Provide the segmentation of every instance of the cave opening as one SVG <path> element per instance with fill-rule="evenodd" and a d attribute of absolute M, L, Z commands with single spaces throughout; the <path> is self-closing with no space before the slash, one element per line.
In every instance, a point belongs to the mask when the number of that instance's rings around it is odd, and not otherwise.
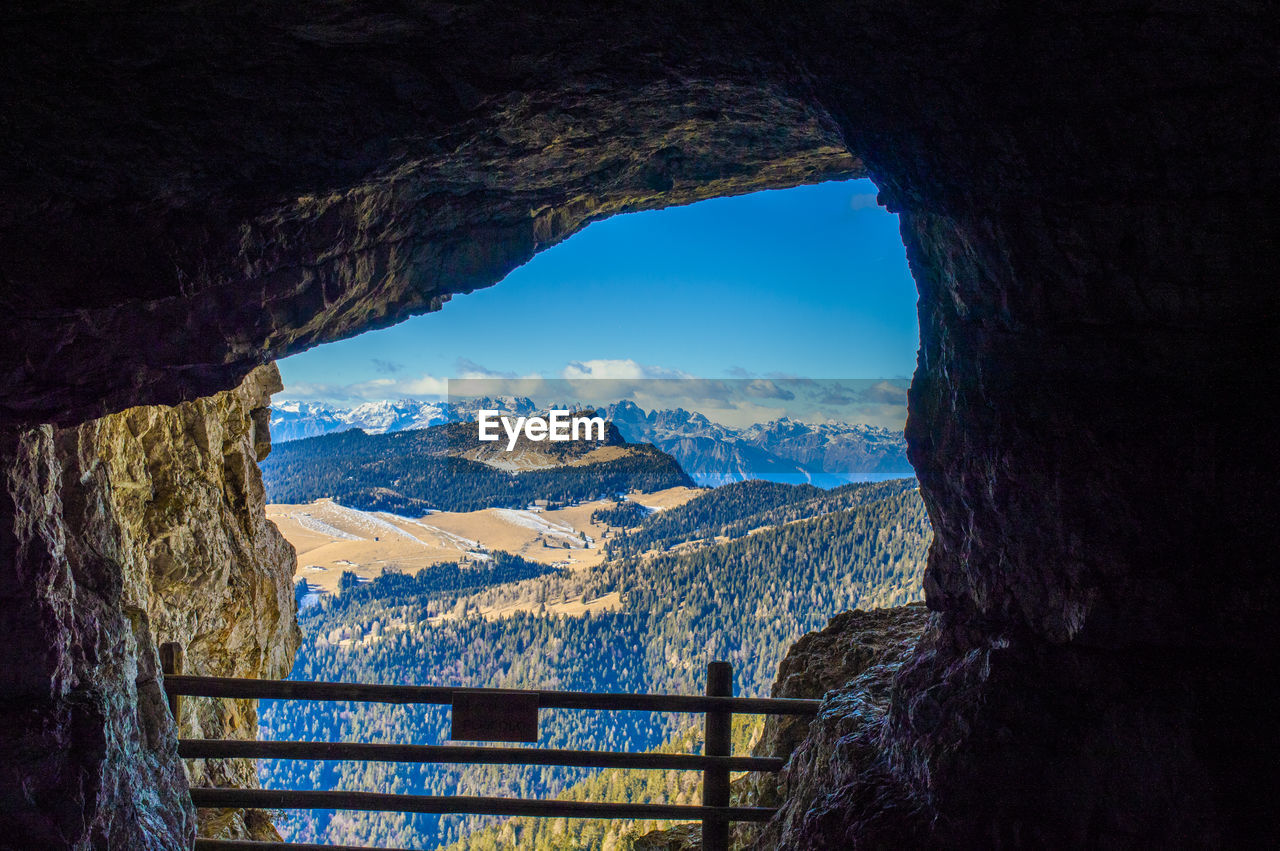
<path fill-rule="evenodd" d="M 920 599 L 929 521 L 915 493 L 901 435 L 918 341 L 915 294 L 895 216 L 877 206 L 875 185 L 863 179 L 746 195 L 609 218 L 536 255 L 493 288 L 453 298 L 441 311 L 310 350 L 279 362 L 284 388 L 272 403 L 273 454 L 263 463 L 268 515 L 298 551 L 296 586 L 302 632 L 294 679 L 696 694 L 699 672 L 712 658 L 733 660 L 739 696 L 768 696 L 783 655 L 794 641 L 844 611 L 894 606 Z M 441 481 L 421 491 L 395 455 L 406 450 L 387 440 L 374 451 L 374 466 L 349 441 L 324 449 L 324 436 L 355 428 L 380 438 L 443 430 L 475 416 L 470 399 L 530 400 L 528 412 L 567 403 L 605 411 L 625 441 L 665 451 L 694 481 L 622 486 L 629 495 L 590 493 L 564 501 L 530 498 L 516 502 L 459 498 Z M 626 532 L 637 520 L 599 521 L 609 511 L 666 512 L 739 479 L 780 485 L 746 497 L 795 506 L 782 523 L 794 531 L 822 514 L 848 515 L 857 529 L 832 528 L 803 546 L 860 563 L 783 565 L 801 551 L 780 538 L 783 554 L 746 553 L 737 568 L 721 567 L 717 549 L 705 571 L 743 570 L 744 580 L 719 579 L 700 616 L 685 616 L 668 601 L 693 596 L 706 577 L 681 560 L 639 567 Z M 437 795 L 455 781 L 483 794 L 577 794 L 580 786 L 638 783 L 639 774 L 538 769 L 413 769 L 264 760 L 259 775 L 265 788 L 362 788 Z M 350 844 L 484 842 L 485 822 L 476 818 L 294 812 L 276 821 L 286 839 Z M 370 707 L 336 723 L 320 706 L 263 700 L 260 736 L 296 740 L 303 732 L 337 741 L 362 741 L 394 729 L 397 739 L 431 744 L 448 731 L 439 710 Z M 697 751 L 702 739 L 691 719 L 622 711 L 596 719 L 605 735 L 584 730 L 567 713 L 543 712 L 541 745 L 639 752 L 657 747 Z M 530 578 L 431 600 L 403 592 L 381 577 L 415 576 L 424 590 L 455 563 L 475 574 L 512 557 L 536 568 Z M 558 468 L 531 446 L 512 461 L 495 452 L 492 466 L 523 476 Z M 748 754 L 762 736 L 761 719 L 740 719 L 736 752 Z M 883 550 L 847 550 L 864 527 L 893 542 Z M 890 496 L 889 519 L 869 520 L 851 506 Z M 866 497 L 849 482 L 888 482 L 893 490 Z M 692 780 L 677 773 L 667 780 L 682 801 Z M 809 448 L 816 439 L 832 446 L 814 460 Z M 657 618 L 673 624 L 656 629 L 638 623 Z M 607 836 L 643 824 L 606 827 Z M 673 537 L 664 547 L 692 545 Z"/>

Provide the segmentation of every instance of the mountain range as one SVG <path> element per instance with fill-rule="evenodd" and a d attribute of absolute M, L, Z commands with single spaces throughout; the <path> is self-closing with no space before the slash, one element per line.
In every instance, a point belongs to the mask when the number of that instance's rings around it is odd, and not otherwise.
<path fill-rule="evenodd" d="M 538 409 L 527 397 L 505 396 L 470 400 L 463 402 L 426 402 L 406 399 L 370 401 L 348 409 L 320 402 L 288 401 L 273 404 L 270 424 L 273 441 L 285 442 L 358 428 L 368 434 L 379 434 L 425 428 L 435 425 L 476 419 L 476 412 L 481 409 L 499 410 L 514 415 L 528 415 Z"/>
<path fill-rule="evenodd" d="M 914 476 L 905 454 L 905 443 L 902 432 L 865 424 L 833 423 L 812 424 L 786 417 L 737 429 L 714 422 L 702 414 L 681 409 L 645 411 L 633 402 L 623 401 L 606 407 L 606 418 L 614 423 L 627 441 L 650 443 L 673 456 L 693 479 L 703 486 L 753 479 L 763 479 L 792 483 L 811 483 L 828 486 L 867 477 Z"/>
<path fill-rule="evenodd" d="M 913 475 L 901 431 L 860 423 L 808 423 L 786 417 L 741 428 L 729 427 L 682 408 L 646 411 L 633 402 L 623 400 L 602 409 L 628 443 L 649 443 L 673 457 L 700 486 L 755 479 L 829 486 L 863 479 Z M 283 402 L 272 407 L 271 428 L 274 441 L 284 442 L 358 428 L 368 434 L 383 434 L 475 419 L 478 409 L 493 409 L 519 416 L 537 412 L 540 407 L 527 397 L 504 396 L 455 402 L 377 401 L 346 409 L 315 402 Z"/>

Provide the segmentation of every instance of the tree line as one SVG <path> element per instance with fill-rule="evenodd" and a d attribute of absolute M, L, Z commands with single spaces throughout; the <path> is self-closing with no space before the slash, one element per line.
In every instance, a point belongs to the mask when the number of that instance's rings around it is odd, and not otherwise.
<path fill-rule="evenodd" d="M 739 536 L 763 527 L 780 525 L 871 502 L 916 488 L 915 479 L 907 478 L 875 483 L 856 483 L 826 490 L 808 484 L 796 485 L 757 480 L 726 484 L 710 490 L 675 508 L 649 515 L 638 526 L 606 542 L 606 553 L 612 556 L 628 556 L 692 541 Z"/>

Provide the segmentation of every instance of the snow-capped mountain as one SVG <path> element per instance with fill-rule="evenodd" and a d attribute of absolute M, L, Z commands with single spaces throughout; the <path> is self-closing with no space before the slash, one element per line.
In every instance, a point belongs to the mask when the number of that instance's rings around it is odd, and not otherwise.
<path fill-rule="evenodd" d="M 911 470 L 905 456 L 905 442 L 902 432 L 864 424 L 833 423 L 809 424 L 784 417 L 769 423 L 754 425 L 739 432 L 738 439 L 800 463 L 809 468 L 831 471 L 854 470 L 869 472 L 898 472 Z"/>
<path fill-rule="evenodd" d="M 286 401 L 272 405 L 271 430 L 273 441 L 283 442 L 356 428 L 374 434 L 424 428 L 443 423 L 474 419 L 479 409 L 493 409 L 516 415 L 528 415 L 536 408 L 528 398 L 504 396 L 453 403 L 440 401 L 426 402 L 406 399 L 368 402 L 351 408 L 346 408 L 315 402 Z"/>
<path fill-rule="evenodd" d="M 323 403 L 294 401 L 287 401 L 273 404 L 271 410 L 270 429 L 273 442 L 282 442 L 320 435 L 352 427 L 342 418 L 350 411 L 343 409 L 338 409 Z"/>
<path fill-rule="evenodd" d="M 698 484 L 713 485 L 756 478 L 827 485 L 867 476 L 912 475 L 901 432 L 864 424 L 831 423 L 811 424 L 785 417 L 737 430 L 712 421 L 700 413 L 679 408 L 647 412 L 628 400 L 607 406 L 603 412 L 629 443 L 649 443 L 673 456 Z M 355 428 L 374 434 L 424 428 L 437 424 L 474 420 L 479 409 L 497 410 L 516 416 L 526 416 L 540 409 L 527 397 L 502 396 L 455 403 L 406 400 L 370 402 L 349 409 L 309 402 L 285 402 L 273 407 L 271 425 L 273 440 L 282 442 Z"/>
<path fill-rule="evenodd" d="M 381 433 L 426 427 L 451 420 L 447 404 L 439 402 L 425 403 L 402 400 L 397 402 L 383 401 L 364 403 L 350 410 L 346 418 L 347 423 L 360 428 L 368 433 Z"/>
<path fill-rule="evenodd" d="M 810 481 L 821 484 L 866 476 L 914 475 L 905 455 L 905 443 L 902 432 L 864 424 L 830 423 L 813 425 L 785 417 L 737 430 L 711 421 L 702 414 L 681 409 L 646 412 L 630 401 L 623 401 L 607 407 L 607 415 L 630 442 L 649 442 L 675 457 L 690 475 L 701 484 L 711 485 L 756 478 L 796 482 Z"/>

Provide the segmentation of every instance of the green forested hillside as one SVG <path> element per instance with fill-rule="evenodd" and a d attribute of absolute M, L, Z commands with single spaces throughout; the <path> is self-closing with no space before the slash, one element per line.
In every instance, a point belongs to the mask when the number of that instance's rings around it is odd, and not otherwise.
<path fill-rule="evenodd" d="M 792 485 L 756 480 L 728 484 L 709 490 L 676 508 L 651 514 L 641 520 L 638 527 L 606 542 L 606 551 L 613 556 L 633 555 L 686 542 L 721 537 L 736 537 L 766 526 L 780 525 L 871 502 L 916 488 L 916 480 L 908 478 L 876 483 L 854 483 L 828 490 L 809 485 Z"/>
<path fill-rule="evenodd" d="M 615 559 L 592 571 L 551 573 L 476 589 L 441 575 L 438 579 L 390 578 L 359 587 L 345 600 L 325 601 L 300 613 L 305 640 L 292 675 L 295 679 L 585 690 L 700 693 L 707 660 L 724 658 L 734 663 L 737 694 L 766 695 L 783 653 L 801 634 L 823 626 L 830 615 L 859 606 L 893 605 L 917 599 L 930 529 L 916 489 L 906 485 L 877 492 L 880 498 L 687 552 Z M 337 788 L 436 794 L 554 795 L 593 776 L 591 771 L 560 768 L 398 765 L 264 761 L 263 784 L 278 788 Z M 442 708 L 262 701 L 263 737 L 436 744 L 448 736 L 448 712 Z M 295 817 L 283 826 L 293 840 L 429 847 L 458 840 L 493 820 L 445 816 L 316 812 Z M 692 717 L 630 712 L 595 713 L 558 710 L 542 712 L 540 746 L 636 751 L 676 741 L 695 723 Z M 621 608 L 575 617 L 545 614 L 543 603 L 618 594 Z M 660 782 L 602 775 L 595 781 L 606 794 L 638 794 Z M 523 602 L 523 612 L 498 620 L 485 619 L 477 610 Z M 662 789 L 681 794 L 690 781 L 662 778 Z M 518 573 L 518 562 L 499 561 Z M 569 837 L 588 828 L 576 823 Z"/>
<path fill-rule="evenodd" d="M 272 503 L 304 503 L 327 496 L 351 508 L 419 515 L 429 510 L 469 511 L 492 507 L 522 507 L 537 499 L 564 501 L 586 500 L 635 490 L 652 491 L 680 485 L 693 486 L 693 482 L 670 456 L 647 444 L 626 444 L 628 455 L 597 463 L 532 470 L 515 474 L 455 455 L 461 445 L 458 429 L 474 430 L 474 424 L 454 424 L 373 436 L 354 430 L 279 444 L 261 465 L 268 499 Z M 548 453 L 564 453 L 575 443 L 542 443 Z M 613 429 L 607 445 L 624 445 Z"/>
<path fill-rule="evenodd" d="M 594 511 L 591 518 L 592 522 L 602 523 L 612 527 L 626 528 L 640 525 L 652 512 L 649 508 L 636 502 L 627 500 L 619 500 L 610 506 Z"/>
<path fill-rule="evenodd" d="M 429 566 L 412 575 L 389 569 L 369 582 L 358 581 L 354 573 L 344 573 L 339 581 L 340 595 L 327 601 L 331 619 L 340 619 L 344 612 L 356 610 L 363 603 L 389 599 L 417 599 L 430 600 L 463 595 L 498 586 L 561 573 L 560 568 L 535 562 L 501 551 L 495 551 L 488 563 L 461 565 L 457 563 L 443 563 Z"/>

